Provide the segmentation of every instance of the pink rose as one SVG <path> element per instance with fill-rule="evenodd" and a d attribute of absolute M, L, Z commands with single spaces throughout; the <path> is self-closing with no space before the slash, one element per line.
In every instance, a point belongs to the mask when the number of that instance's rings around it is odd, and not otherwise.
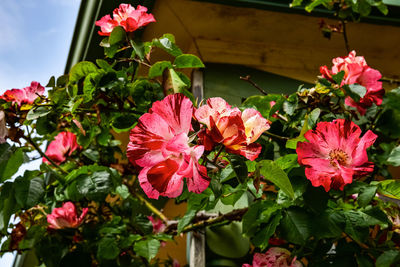
<path fill-rule="evenodd" d="M 157 218 L 155 218 L 152 216 L 148 216 L 148 218 L 151 222 L 153 226 L 153 233 L 163 233 L 166 228 L 166 226 L 161 219 Z"/>
<path fill-rule="evenodd" d="M 356 51 L 351 51 L 346 58 L 339 57 L 332 60 L 333 65 L 331 71 L 325 66 L 320 67 L 320 72 L 323 76 L 323 77 L 332 81 L 332 76 L 344 70 L 344 77 L 340 86 L 355 84 L 360 84 L 366 88 L 366 93 L 363 98 L 361 98 L 359 102 L 355 102 L 350 96 L 346 97 L 345 102 L 346 105 L 354 107 L 363 115 L 366 113 L 366 109 L 374 103 L 377 105 L 381 105 L 383 96 L 385 92 L 380 81 L 379 80 L 382 76 L 379 71 L 368 66 L 363 56 L 356 56 Z"/>
<path fill-rule="evenodd" d="M 53 209 L 51 214 L 47 215 L 47 221 L 49 224 L 49 228 L 56 229 L 72 228 L 76 228 L 82 223 L 83 219 L 87 213 L 88 212 L 88 208 L 83 208 L 81 214 L 79 218 L 77 216 L 75 205 L 71 202 L 65 202 L 62 207 Z"/>
<path fill-rule="evenodd" d="M 130 142 L 127 149 L 127 155 L 130 161 L 135 165 L 141 168 L 138 178 L 141 186 L 148 197 L 157 199 L 160 195 L 172 198 L 180 195 L 183 188 L 183 179 L 186 178 L 189 191 L 197 193 L 201 193 L 208 187 L 210 179 L 208 178 L 206 168 L 198 163 L 199 160 L 202 155 L 204 150 L 204 146 L 189 146 L 189 139 L 188 134 L 192 127 L 191 122 L 194 108 L 190 100 L 182 94 L 174 94 L 166 97 L 161 101 L 155 102 L 149 112 L 140 117 L 137 126 L 130 133 Z"/>
<path fill-rule="evenodd" d="M 261 145 L 254 143 L 262 133 L 270 127 L 269 123 L 259 112 L 254 109 L 246 109 L 242 112 L 237 108 L 232 108 L 226 101 L 218 97 L 207 99 L 207 104 L 202 106 L 196 110 L 195 115 L 196 119 L 201 123 L 205 124 L 206 127 L 199 135 L 200 142 L 204 144 L 206 150 L 212 150 L 216 144 L 223 144 L 225 147 L 227 152 L 242 155 L 250 160 L 256 159 L 261 151 Z"/>
<path fill-rule="evenodd" d="M 254 254 L 253 259 L 252 265 L 248 264 L 243 264 L 242 267 L 302 267 L 302 266 L 301 262 L 297 261 L 295 256 L 292 260 L 291 255 L 289 251 L 283 248 L 276 247 L 272 247 L 264 254 L 258 253 Z"/>
<path fill-rule="evenodd" d="M 54 161 L 55 163 L 60 164 L 65 161 L 67 156 L 69 156 L 79 147 L 77 143 L 77 138 L 75 134 L 70 132 L 60 132 L 55 138 L 49 145 L 45 153 L 48 157 Z M 43 162 L 48 163 L 49 163 L 47 159 L 43 156 Z"/>
<path fill-rule="evenodd" d="M 119 8 L 116 8 L 113 12 L 113 18 L 109 15 L 107 15 L 98 20 L 95 25 L 100 27 L 99 35 L 105 36 L 109 36 L 113 29 L 117 26 L 122 26 L 126 32 L 135 32 L 138 28 L 143 27 L 152 22 L 155 22 L 154 16 L 147 13 L 147 8 L 142 6 L 138 5 L 136 9 L 129 4 L 120 4 Z"/>
<path fill-rule="evenodd" d="M 23 88 L 24 89 L 15 89 L 7 90 L 1 97 L 0 95 L 0 99 L 4 99 L 5 101 L 10 102 L 17 103 L 19 107 L 23 104 L 33 104 L 37 97 L 43 95 L 45 90 L 43 86 L 41 86 L 39 82 L 31 81 L 31 86 Z"/>
<path fill-rule="evenodd" d="M 315 188 L 322 185 L 328 192 L 331 188 L 343 190 L 346 184 L 352 183 L 353 177 L 357 177 L 366 175 L 374 170 L 374 164 L 368 161 L 366 149 L 372 145 L 377 137 L 372 131 L 368 130 L 361 139 L 361 128 L 353 122 L 342 119 L 338 119 L 331 122 L 321 122 L 317 124 L 316 130 L 309 130 L 304 136 L 310 142 L 298 142 L 296 151 L 298 155 L 298 162 L 306 167 L 305 172 L 306 176 Z"/>

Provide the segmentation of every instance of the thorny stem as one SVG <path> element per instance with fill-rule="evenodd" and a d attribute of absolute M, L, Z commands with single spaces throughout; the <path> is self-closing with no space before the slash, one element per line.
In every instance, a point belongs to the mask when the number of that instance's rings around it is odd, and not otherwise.
<path fill-rule="evenodd" d="M 168 224 L 169 221 L 167 217 L 159 210 L 148 201 L 142 196 L 140 194 L 134 193 L 135 196 L 151 211 L 161 219 L 164 223 Z"/>
<path fill-rule="evenodd" d="M 222 151 L 223 151 L 224 147 L 222 144 L 221 146 L 214 158 L 212 164 L 213 162 L 214 166 L 218 158 Z"/>
<path fill-rule="evenodd" d="M 248 75 L 244 77 L 242 76 L 240 76 L 240 79 L 248 82 L 261 92 L 262 94 L 267 95 L 268 95 L 268 93 L 260 87 L 254 82 L 251 79 L 250 75 Z"/>
<path fill-rule="evenodd" d="M 274 134 L 268 131 L 266 131 L 263 133 L 271 137 L 282 140 L 287 140 L 291 139 L 289 137 L 285 137 Z"/>
<path fill-rule="evenodd" d="M 151 65 L 141 60 L 134 58 L 123 58 L 117 61 L 120 62 L 130 62 L 134 61 L 140 63 L 138 64 L 142 64 L 150 68 L 151 67 L 152 67 Z"/>
<path fill-rule="evenodd" d="M 382 77 L 380 80 L 380 81 L 387 82 L 392 84 L 393 83 L 400 84 L 400 79 L 391 78 L 387 77 Z"/>
<path fill-rule="evenodd" d="M 247 211 L 248 207 L 240 209 L 236 209 L 228 213 L 219 215 L 219 216 L 210 218 L 196 222 L 185 227 L 181 232 L 183 233 L 198 230 L 204 228 L 204 227 L 213 225 L 227 221 L 228 222 L 241 220 L 243 216 Z M 175 222 L 167 226 L 166 232 L 168 233 L 177 234 L 176 230 L 177 228 L 177 222 Z M 204 214 L 202 214 L 201 217 L 204 217 Z"/>
<path fill-rule="evenodd" d="M 32 140 L 30 136 L 22 136 L 23 140 L 24 139 L 34 147 L 42 157 L 46 158 L 51 164 L 52 165 L 57 169 L 61 171 L 62 173 L 67 174 L 69 173 L 66 171 L 57 164 L 43 152 L 39 146 Z"/>
<path fill-rule="evenodd" d="M 347 22 L 344 20 L 342 20 L 343 30 L 343 36 L 345 44 L 345 46 L 347 53 L 350 53 L 350 49 L 348 40 L 346 26 Z"/>

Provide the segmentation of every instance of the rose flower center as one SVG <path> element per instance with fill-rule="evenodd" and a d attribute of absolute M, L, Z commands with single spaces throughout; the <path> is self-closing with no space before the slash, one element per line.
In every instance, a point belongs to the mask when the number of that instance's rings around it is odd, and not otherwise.
<path fill-rule="evenodd" d="M 335 149 L 331 151 L 330 152 L 329 154 L 330 164 L 335 167 L 337 166 L 336 162 L 340 164 L 340 165 L 344 165 L 346 164 L 349 157 L 348 156 L 343 150 L 339 149 Z"/>

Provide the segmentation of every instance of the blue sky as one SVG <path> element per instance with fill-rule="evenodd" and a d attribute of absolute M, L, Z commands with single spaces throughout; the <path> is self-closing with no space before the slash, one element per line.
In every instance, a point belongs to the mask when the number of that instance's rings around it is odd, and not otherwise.
<path fill-rule="evenodd" d="M 51 76 L 58 76 L 63 74 L 69 50 L 77 15 L 79 10 L 80 0 L 0 0 L 0 95 L 6 90 L 14 88 L 22 88 L 30 85 L 31 81 L 39 81 L 44 87 Z M 14 256 L 10 253 L 6 253 L 0 260 L 0 266 L 5 267 L 12 266 Z M 23 169 L 37 168 L 40 163 L 40 161 L 25 165 Z M 24 173 L 22 169 L 18 173 Z"/>
<path fill-rule="evenodd" d="M 32 80 L 36 80 L 43 85 L 47 84 L 49 78 L 53 75 L 57 76 L 63 74 L 64 69 L 70 45 L 80 3 L 80 0 L 0 0 L 0 93 L 12 88 L 22 88 L 28 86 Z"/>

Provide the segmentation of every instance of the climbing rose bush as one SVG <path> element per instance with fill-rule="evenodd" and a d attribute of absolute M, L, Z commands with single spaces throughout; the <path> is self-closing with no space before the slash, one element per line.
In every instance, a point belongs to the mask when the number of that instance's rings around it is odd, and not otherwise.
<path fill-rule="evenodd" d="M 331 69 L 323 66 L 314 86 L 297 86 L 288 94 L 271 94 L 266 87 L 260 93 L 230 104 L 221 97 L 202 99 L 191 93 L 191 70 L 205 67 L 199 57 L 182 52 L 171 33 L 149 40 L 139 40 L 137 30 L 155 20 L 145 7 L 122 4 L 110 15 L 106 15 L 96 23 L 103 38 L 100 45 L 104 47 L 105 59 L 79 62 L 65 75 L 50 78 L 46 90 L 36 81 L 26 88 L 7 90 L 0 98 L 0 236 L 3 240 L 1 253 L 32 251 L 40 266 L 183 266 L 186 262 L 180 257 L 181 265 L 175 258 L 183 237 L 198 239 L 204 234 L 207 267 L 222 262 L 230 266 L 278 266 L 282 267 L 319 266 L 339 266 L 345 263 L 350 266 L 398 266 L 400 262 L 399 200 L 400 184 L 398 177 L 400 124 L 400 88 L 388 90 L 384 95 L 380 72 L 370 67 L 364 58 L 353 51 L 349 55 L 335 58 Z M 22 164 L 41 159 L 42 164 L 35 170 L 18 171 Z M 354 1 L 342 3 L 354 7 Z M 160 62 L 158 55 L 165 55 Z"/>
<path fill-rule="evenodd" d="M 345 185 L 353 182 L 353 178 L 365 176 L 372 172 L 374 168 L 374 164 L 368 161 L 368 157 L 366 149 L 374 143 L 377 137 L 371 130 L 367 131 L 360 139 L 361 131 L 359 126 L 352 122 L 342 119 L 338 119 L 331 122 L 319 122 L 315 130 L 310 130 L 306 132 L 304 136 L 310 142 L 299 142 L 296 149 L 299 164 L 306 166 L 305 172 L 306 176 L 311 182 L 314 187 L 323 186 L 327 192 L 332 188 L 343 190 Z"/>

